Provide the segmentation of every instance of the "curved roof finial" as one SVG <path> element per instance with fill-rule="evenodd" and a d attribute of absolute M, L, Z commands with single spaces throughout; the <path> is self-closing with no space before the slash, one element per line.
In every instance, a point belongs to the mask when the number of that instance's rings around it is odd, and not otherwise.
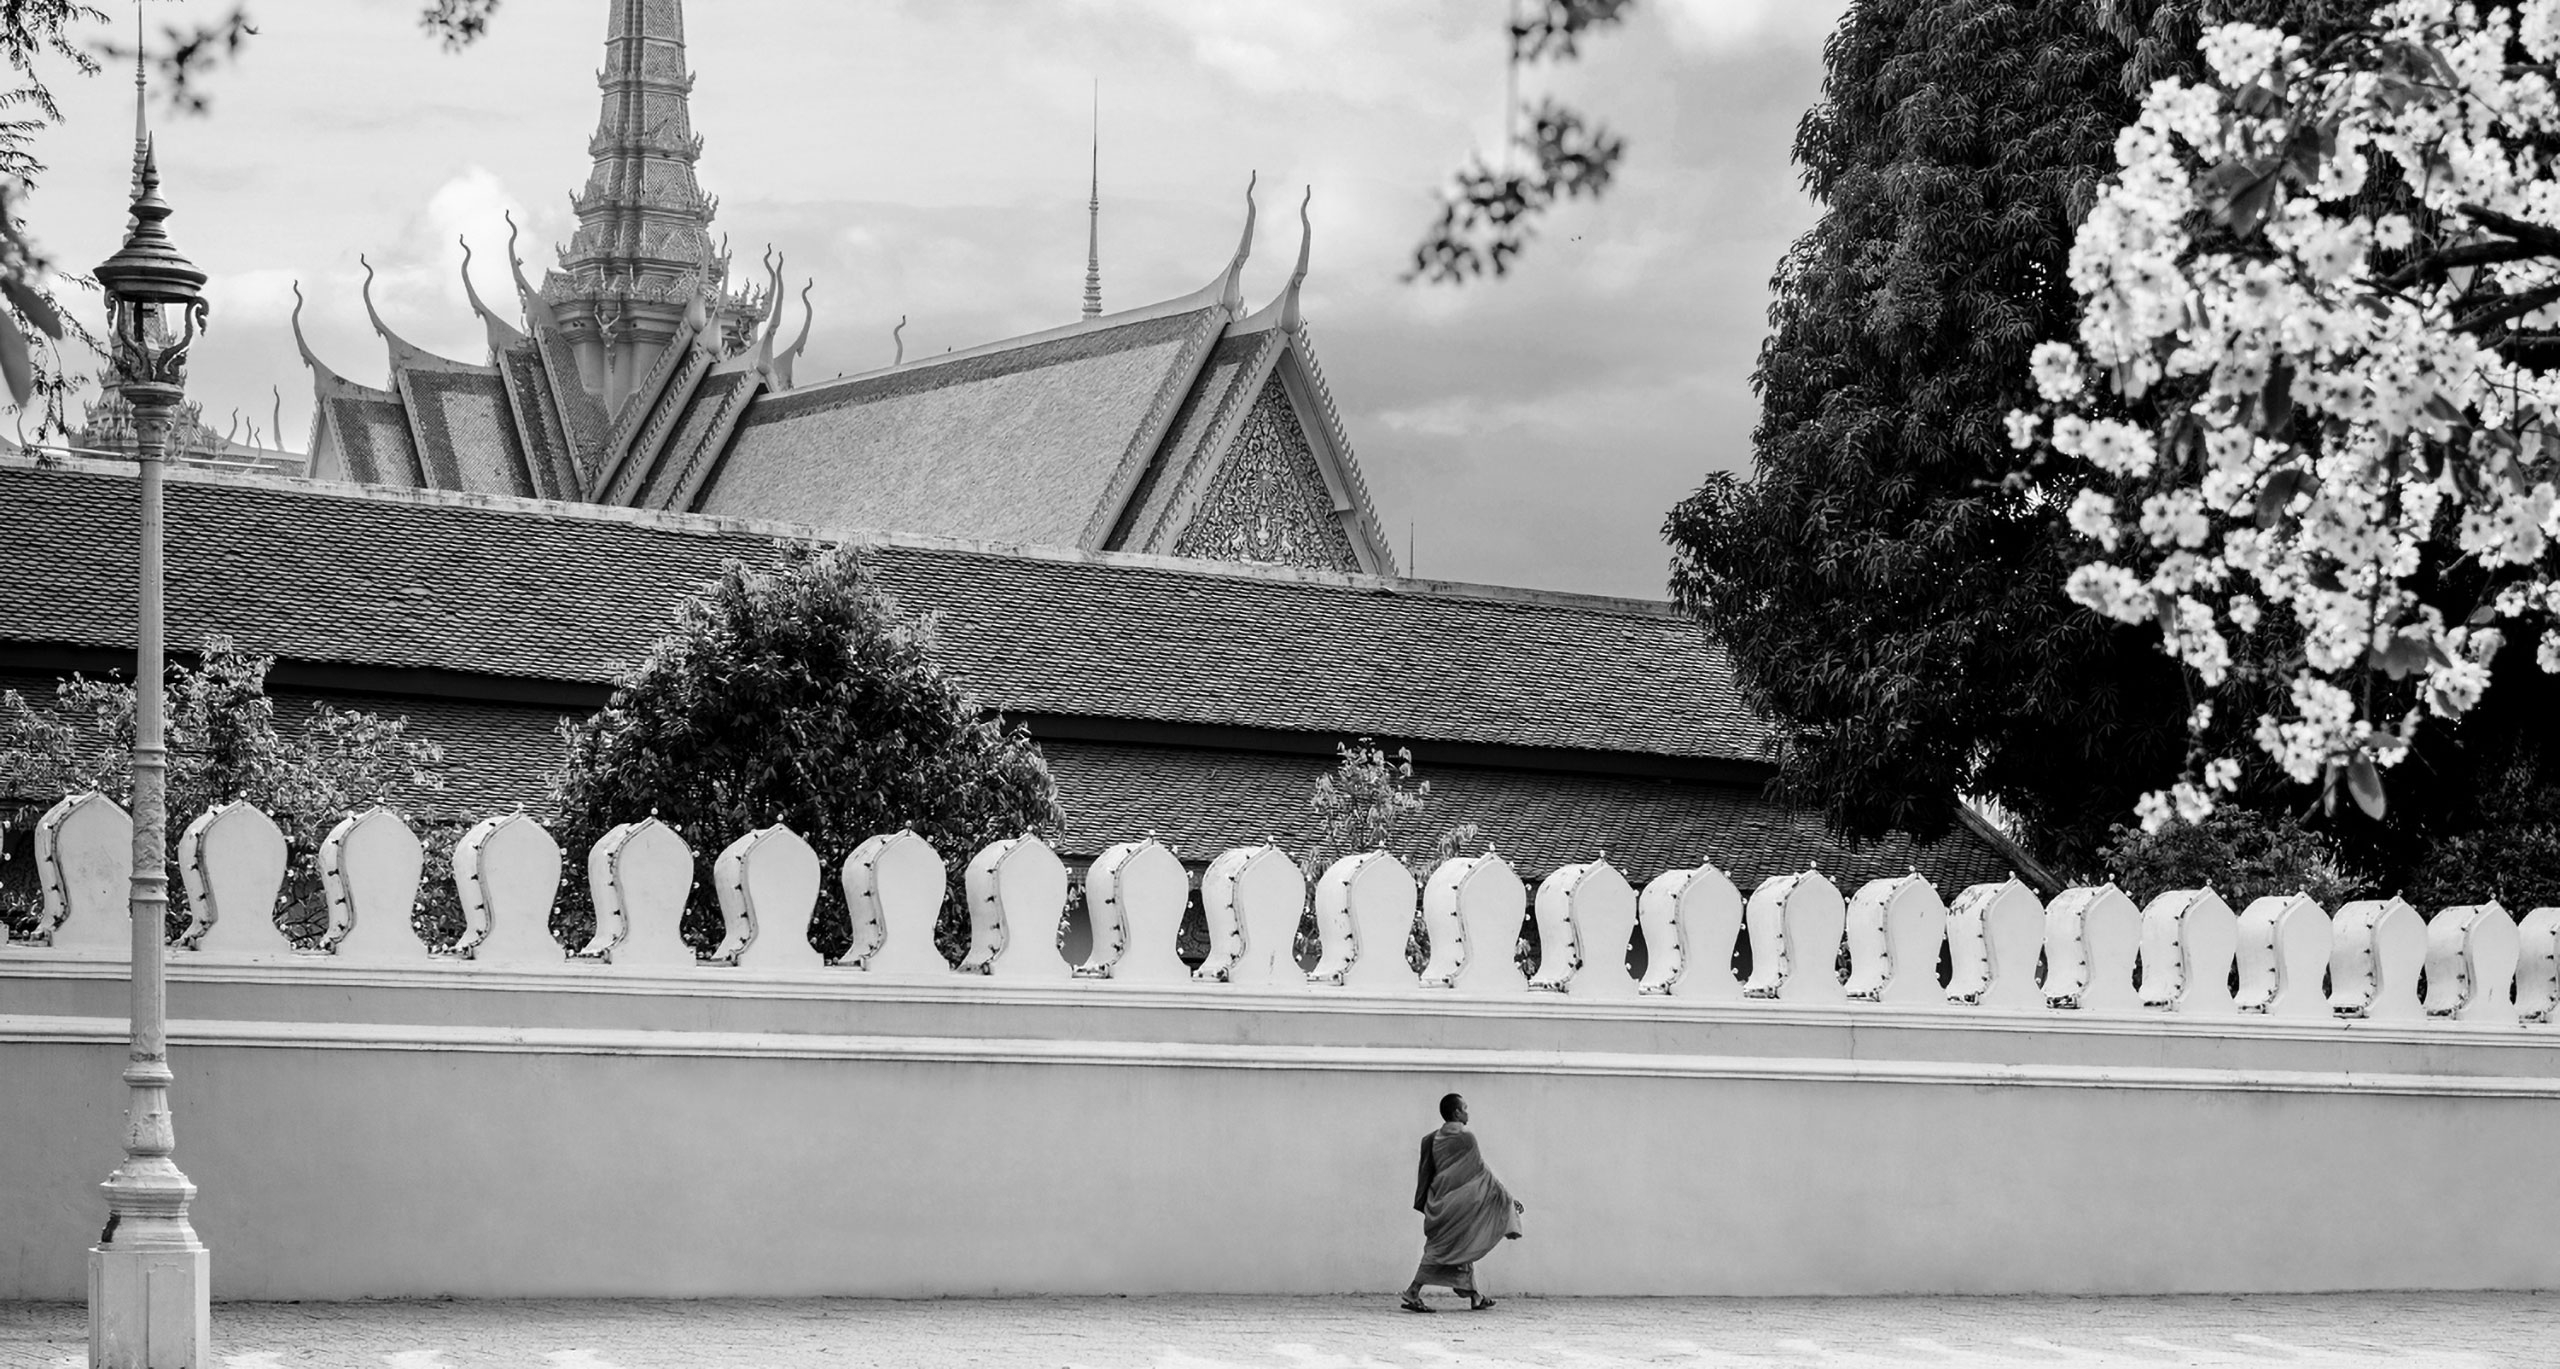
<path fill-rule="evenodd" d="M 711 275 L 712 263 L 708 241 L 706 237 L 701 243 L 692 283 L 687 292 L 686 306 L 683 318 L 684 324 L 699 337 L 710 330 L 710 317 L 706 300 L 711 288 Z M 720 351 L 715 338 L 713 351 Z"/>
<path fill-rule="evenodd" d="M 800 297 L 804 310 L 803 325 L 793 343 L 783 354 L 787 357 L 797 357 L 805 352 L 814 320 L 814 309 L 810 298 L 815 285 L 813 277 L 805 285 Z"/>
<path fill-rule="evenodd" d="M 508 256 L 512 278 L 520 296 L 531 296 L 536 293 L 523 275 L 523 264 L 517 250 L 519 230 L 510 210 L 505 210 L 503 216 L 508 228 Z"/>
<path fill-rule="evenodd" d="M 1293 329 L 1300 325 L 1299 294 L 1309 269 L 1312 229 L 1308 211 L 1312 196 L 1312 186 L 1308 185 L 1302 198 L 1300 213 L 1302 228 L 1302 239 L 1294 269 L 1283 290 L 1281 320 L 1282 327 Z"/>
<path fill-rule="evenodd" d="M 1243 297 L 1241 291 L 1241 272 L 1249 257 L 1255 236 L 1256 217 L 1255 188 L 1258 182 L 1258 170 L 1250 173 L 1246 194 L 1247 212 L 1238 247 L 1229 265 L 1224 279 L 1221 301 L 1232 310 L 1241 307 Z"/>
<path fill-rule="evenodd" d="M 377 311 L 371 294 L 375 273 L 365 256 L 361 253 L 358 259 L 366 274 L 362 294 L 371 325 L 386 344 L 392 369 L 395 373 L 407 367 L 422 365 L 435 366 L 448 364 L 435 355 L 407 341 L 390 328 Z"/>
<path fill-rule="evenodd" d="M 771 276 L 771 284 L 766 295 L 768 314 L 766 325 L 759 342 L 758 364 L 770 364 L 774 356 L 774 345 L 778 335 L 781 319 L 781 300 L 783 296 L 783 267 L 786 259 L 768 245 L 766 262 Z"/>
<path fill-rule="evenodd" d="M 898 322 L 893 328 L 893 344 L 895 348 L 895 354 L 893 358 L 893 367 L 903 363 L 903 347 L 902 332 L 908 321 L 907 316 L 902 314 Z"/>
<path fill-rule="evenodd" d="M 469 305 L 482 320 L 491 340 L 493 352 L 507 342 L 521 338 L 521 333 L 494 313 L 477 294 L 471 273 L 473 253 L 466 235 L 458 234 L 457 239 L 462 251 L 461 277 Z"/>
<path fill-rule="evenodd" d="M 291 286 L 295 302 L 290 318 L 290 324 L 301 358 L 307 367 L 325 374 L 335 374 L 316 355 L 308 345 L 300 321 L 304 305 L 304 298 L 297 278 Z"/>
<path fill-rule="evenodd" d="M 270 386 L 273 399 L 272 424 L 272 436 L 279 451 L 283 450 L 281 415 L 281 395 L 280 386 Z"/>
<path fill-rule="evenodd" d="M 359 260 L 365 276 L 361 292 L 371 325 L 378 334 L 390 341 L 394 336 L 377 311 L 370 292 L 376 275 L 366 256 L 360 252 Z"/>

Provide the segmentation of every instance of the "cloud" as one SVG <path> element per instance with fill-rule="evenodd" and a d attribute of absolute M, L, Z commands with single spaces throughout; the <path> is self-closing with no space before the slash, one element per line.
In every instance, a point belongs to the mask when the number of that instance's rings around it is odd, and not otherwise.
<path fill-rule="evenodd" d="M 1719 54 L 1757 47 L 1817 45 L 1835 28 L 1848 8 L 1848 0 L 1656 0 L 1676 49 L 1691 55 Z"/>
<path fill-rule="evenodd" d="M 226 323 L 273 324 L 288 321 L 293 310 L 295 273 L 281 268 L 263 268 L 212 275 L 207 282 L 206 291 L 212 314 L 222 317 Z"/>

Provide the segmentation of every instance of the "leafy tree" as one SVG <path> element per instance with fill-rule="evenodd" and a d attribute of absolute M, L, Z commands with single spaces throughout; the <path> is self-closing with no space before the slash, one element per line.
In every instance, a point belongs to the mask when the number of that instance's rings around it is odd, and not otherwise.
<path fill-rule="evenodd" d="M 732 840 L 766 825 L 782 822 L 816 847 L 830 872 L 855 845 L 875 835 L 910 826 L 945 856 L 955 887 L 967 860 L 990 841 L 1057 829 L 1063 821 L 1050 771 L 1025 730 L 987 712 L 937 665 L 932 618 L 910 616 L 879 587 L 862 550 L 783 543 L 770 566 L 755 569 L 736 561 L 679 609 L 675 626 L 617 685 L 605 710 L 564 730 L 566 754 L 555 797 L 558 839 L 578 858 L 613 825 L 653 815 L 683 837 L 696 855 L 698 889 L 708 890 L 711 863 Z M 814 931 L 824 954 L 840 955 L 850 942 L 839 886 L 829 878 Z M 948 900 L 937 937 L 947 958 L 958 960 L 967 936 L 965 902 Z M 686 930 L 697 946 L 711 943 L 713 906 L 697 900 Z M 581 924 L 560 928 L 575 945 L 593 930 L 591 908 Z"/>
<path fill-rule="evenodd" d="M 2112 879 L 2139 903 L 2170 890 L 2210 886 L 2236 911 L 2262 896 L 2305 894 L 2331 912 L 2358 894 L 2364 882 L 2342 864 L 2336 839 L 2305 827 L 2300 817 L 2288 812 L 2269 813 L 2230 804 L 2200 823 L 2175 825 L 2153 833 L 2121 825 L 2103 856 Z"/>
<path fill-rule="evenodd" d="M 273 659 L 244 653 L 225 637 L 206 638 L 200 664 L 172 663 L 165 696 L 168 750 L 168 802 L 173 842 L 191 816 L 219 803 L 243 798 L 268 814 L 283 831 L 290 848 L 281 922 L 289 938 L 308 943 L 326 931 L 328 913 L 316 865 L 317 850 L 329 829 L 349 813 L 380 804 L 410 808 L 432 802 L 444 787 L 444 758 L 437 744 L 408 737 L 406 720 L 314 703 L 293 730 L 281 727 L 265 682 Z M 129 807 L 135 697 L 132 684 L 74 676 L 59 683 L 51 707 L 36 706 L 16 691 L 0 691 L 0 806 L 14 832 L 30 831 L 33 819 L 61 795 L 96 790 Z M 0 913 L 14 935 L 34 919 L 31 863 L 13 860 L 15 895 L 0 893 Z M 456 916 L 448 880 L 429 879 L 425 911 L 431 920 Z M 173 861 L 169 934 L 174 936 L 189 924 Z M 431 824 L 425 835 L 439 856 L 450 849 L 454 832 Z"/>
<path fill-rule="evenodd" d="M 1480 838 L 1479 825 L 1466 823 L 1444 828 L 1426 844 L 1408 838 L 1399 843 L 1399 831 L 1424 811 L 1431 799 L 1430 781 L 1417 779 L 1408 747 L 1389 752 L 1369 737 L 1338 744 L 1336 768 L 1314 778 L 1309 806 L 1319 821 L 1317 838 L 1298 858 L 1311 881 L 1338 859 L 1360 852 L 1385 849 L 1398 856 L 1421 879 L 1432 866 Z M 1302 966 L 1312 968 L 1322 948 L 1312 909 L 1302 919 L 1294 951 Z M 1418 910 L 1405 947 L 1408 961 L 1418 972 L 1428 960 L 1428 937 Z"/>
<path fill-rule="evenodd" d="M 2485 776 L 2462 823 L 2444 839 L 2430 844 L 2407 881 L 2406 897 L 2424 912 L 2493 899 L 2518 917 L 2538 907 L 2560 905 L 2560 786 L 2544 772 L 2545 752 L 2529 745 L 2516 746 L 2507 765 Z"/>
<path fill-rule="evenodd" d="M 1673 594 L 1727 649 L 1746 699 L 1773 724 L 1779 796 L 1821 811 L 1837 833 L 1858 840 L 1900 828 L 1925 841 L 1949 830 L 1959 794 L 1984 794 L 2011 810 L 2048 862 L 2084 868 L 2137 795 L 2175 771 L 2183 750 L 2184 689 L 2145 634 L 2076 609 L 2062 596 L 2072 539 L 2043 491 L 2017 473 L 2001 419 L 2028 395 L 2028 350 L 2070 328 L 2078 307 L 2063 270 L 2071 235 L 2133 102 L 2120 84 L 2127 52 L 2075 5 L 2004 0 L 1876 0 L 1854 6 L 1827 44 L 1824 99 L 1801 121 L 1794 152 L 1824 216 L 1777 267 L 1768 337 L 1753 381 L 1763 403 L 1751 480 L 1718 473 L 1669 514 Z"/>
<path fill-rule="evenodd" d="M 1311 877 L 1345 855 L 1377 849 L 1391 850 L 1419 873 L 1480 836 L 1478 824 L 1468 823 L 1442 829 L 1426 846 L 1408 840 L 1399 848 L 1398 831 L 1426 808 L 1432 795 L 1429 780 L 1416 780 L 1410 749 L 1401 747 L 1390 753 L 1368 737 L 1337 744 L 1336 768 L 1314 778 L 1309 807 L 1318 820 L 1318 835 L 1299 860 Z"/>

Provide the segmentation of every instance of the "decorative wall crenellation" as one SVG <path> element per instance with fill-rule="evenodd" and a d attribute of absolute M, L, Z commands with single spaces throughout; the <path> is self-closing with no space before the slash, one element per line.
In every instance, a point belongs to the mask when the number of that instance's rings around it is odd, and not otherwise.
<path fill-rule="evenodd" d="M 1196 968 L 1176 950 L 1194 879 L 1174 853 L 1152 837 L 1110 846 L 1082 876 L 1091 951 L 1071 965 L 1058 948 L 1072 881 L 1064 861 L 1036 834 L 992 843 L 965 863 L 969 948 L 955 970 L 933 940 L 948 886 L 946 857 L 911 831 L 872 837 L 829 872 L 806 840 L 779 824 L 741 835 L 712 862 L 720 942 L 700 952 L 682 936 L 696 853 L 655 817 L 614 827 L 583 858 L 597 918 L 586 945 L 562 946 L 550 929 L 568 860 L 547 829 L 519 811 L 480 821 L 456 844 L 451 865 L 465 930 L 451 946 L 430 946 L 413 928 L 425 867 L 420 839 L 399 815 L 381 807 L 345 818 L 324 840 L 317 859 L 330 910 L 326 930 L 298 947 L 276 922 L 289 853 L 281 830 L 253 805 L 234 801 L 197 816 L 178 842 L 188 919 L 173 941 L 181 956 L 297 959 L 372 966 L 438 962 L 525 968 L 576 962 L 648 972 L 823 972 L 876 978 L 1227 985 L 1250 991 L 1689 1002 L 1867 1003 L 2011 1012 L 2149 1012 L 2183 1018 L 2456 1023 L 2506 1028 L 2552 1025 L 2560 1005 L 2560 907 L 2515 918 L 2494 903 L 2447 908 L 2429 920 L 2401 899 L 2353 902 L 2330 914 L 2304 895 L 2261 898 L 2236 911 L 2210 888 L 2167 892 L 2140 907 L 2112 885 L 2068 889 L 2048 904 L 2015 878 L 1968 887 L 1949 903 L 1919 874 L 1870 881 L 1848 899 L 1818 868 L 1767 879 L 1746 897 L 1712 863 L 1662 873 L 1638 888 L 1604 859 L 1560 867 L 1531 890 L 1498 852 L 1446 858 L 1420 877 L 1384 850 L 1349 855 L 1310 877 L 1275 846 L 1238 847 L 1212 859 L 1197 881 L 1210 947 Z M 89 793 L 57 803 L 36 829 L 44 909 L 32 933 L 10 948 L 106 958 L 125 955 L 132 824 L 111 800 Z M 840 881 L 853 922 L 852 947 L 831 962 L 812 947 L 808 930 L 825 878 Z M 1513 951 L 1527 919 L 1537 924 L 1538 964 L 1524 971 Z M 1317 935 L 1308 966 L 1297 959 L 1296 934 L 1311 907 Z M 1405 956 L 1417 915 L 1429 949 L 1418 971 Z M 1748 979 L 1733 970 L 1737 936 L 1750 946 Z"/>

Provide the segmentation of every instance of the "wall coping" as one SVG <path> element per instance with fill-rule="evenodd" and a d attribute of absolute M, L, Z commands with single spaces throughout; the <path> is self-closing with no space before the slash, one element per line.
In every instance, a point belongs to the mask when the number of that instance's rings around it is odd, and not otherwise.
<path fill-rule="evenodd" d="M 1972 1006 L 1906 1006 L 1865 1002 L 1720 1001 L 1659 995 L 1613 1002 L 1555 992 L 1481 998 L 1444 990 L 1374 993 L 1327 987 L 1263 991 L 1223 984 L 1142 984 L 1096 979 L 1048 985 L 953 974 L 948 981 L 886 976 L 849 968 L 789 972 L 712 966 L 665 971 L 567 961 L 556 967 L 502 967 L 446 957 L 422 966 L 354 966 L 321 954 L 221 957 L 173 953 L 165 963 L 167 982 L 264 986 L 409 989 L 736 1001 L 879 1002 L 971 1007 L 996 1005 L 1165 1011 L 1248 1010 L 1325 1015 L 1613 1022 L 1911 1030 L 1936 1033 L 2026 1034 L 2290 1042 L 2335 1042 L 2549 1051 L 2560 1070 L 2560 1024 L 2501 1025 L 2433 1017 L 2407 1021 L 2183 1015 L 2172 1011 L 2005 1010 Z M 0 952 L 0 978 L 125 981 L 121 958 L 13 946 Z M 807 1033 L 759 1033 L 797 1041 Z"/>
<path fill-rule="evenodd" d="M 226 1022 L 174 1019 L 167 1026 L 174 1046 L 658 1057 L 685 1057 L 1353 1072 L 1521 1074 L 1742 1081 L 2029 1087 L 2192 1092 L 2293 1093 L 2560 1100 L 2560 1079 L 2338 1071 L 2047 1065 L 1500 1049 L 1323 1046 L 567 1028 L 513 1028 L 282 1022 Z M 127 1040 L 117 1019 L 0 1014 L 0 1043 L 28 1045 L 112 1045 Z"/>

